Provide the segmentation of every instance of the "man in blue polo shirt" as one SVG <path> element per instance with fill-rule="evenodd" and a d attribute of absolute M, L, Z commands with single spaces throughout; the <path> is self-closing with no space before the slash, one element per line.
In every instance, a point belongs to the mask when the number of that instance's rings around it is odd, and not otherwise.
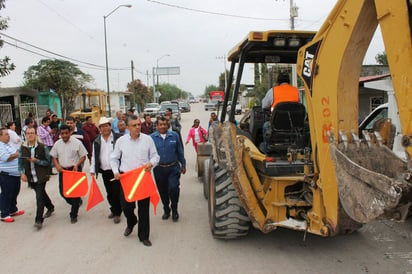
<path fill-rule="evenodd" d="M 0 206 L 1 216 L 0 220 L 4 222 L 9 223 L 14 222 L 14 216 L 18 216 L 24 214 L 24 210 L 18 210 L 17 205 L 17 197 L 19 193 L 21 184 L 20 179 L 20 173 L 18 169 L 18 162 L 19 152 L 15 148 L 8 144 L 10 139 L 7 128 L 0 128 L 0 187 L 1 191 L 0 196 Z"/>
<path fill-rule="evenodd" d="M 150 135 L 153 139 L 158 153 L 160 157 L 159 165 L 153 169 L 156 182 L 164 209 L 164 213 L 162 217 L 163 220 L 167 220 L 170 216 L 170 211 L 172 211 L 172 221 L 177 222 L 179 217 L 178 210 L 178 204 L 180 189 L 180 176 L 186 172 L 186 163 L 183 150 L 183 145 L 177 133 L 173 131 L 168 131 L 168 120 L 164 117 L 160 117 L 157 121 L 157 131 Z"/>

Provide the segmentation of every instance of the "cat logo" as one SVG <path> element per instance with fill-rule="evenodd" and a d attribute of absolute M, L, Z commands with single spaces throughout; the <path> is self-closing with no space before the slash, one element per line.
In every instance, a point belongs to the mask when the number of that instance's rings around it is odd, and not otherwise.
<path fill-rule="evenodd" d="M 310 94 L 312 95 L 312 91 L 313 79 L 314 78 L 316 74 L 317 64 L 317 56 L 321 46 L 322 40 L 311 45 L 305 49 L 303 64 L 301 71 L 301 75 L 309 90 L 310 90 Z"/>
<path fill-rule="evenodd" d="M 308 51 L 305 52 L 305 56 L 304 63 L 303 72 L 302 72 L 305 77 L 311 78 L 312 69 L 313 65 L 314 54 L 312 54 Z"/>

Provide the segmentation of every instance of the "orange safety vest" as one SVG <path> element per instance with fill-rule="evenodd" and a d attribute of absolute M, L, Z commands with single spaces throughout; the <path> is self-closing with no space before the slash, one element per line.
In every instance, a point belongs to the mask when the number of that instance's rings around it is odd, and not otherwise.
<path fill-rule="evenodd" d="M 273 110 L 276 105 L 277 104 L 281 102 L 299 102 L 299 93 L 297 88 L 293 86 L 286 83 L 285 83 L 278 86 L 273 87 L 273 102 L 271 107 L 271 111 L 274 111 Z"/>

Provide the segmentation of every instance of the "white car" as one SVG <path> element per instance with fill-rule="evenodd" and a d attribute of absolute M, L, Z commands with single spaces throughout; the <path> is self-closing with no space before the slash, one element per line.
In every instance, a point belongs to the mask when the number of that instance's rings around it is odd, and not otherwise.
<path fill-rule="evenodd" d="M 152 117 L 156 117 L 158 114 L 160 109 L 160 105 L 157 103 L 147 103 L 144 109 L 144 113 L 145 115 L 148 114 Z"/>
<path fill-rule="evenodd" d="M 239 101 L 237 101 L 236 104 L 235 111 L 235 115 L 242 114 L 242 107 Z M 229 100 L 227 108 L 227 112 L 230 113 L 231 107 L 232 102 L 230 101 Z"/>

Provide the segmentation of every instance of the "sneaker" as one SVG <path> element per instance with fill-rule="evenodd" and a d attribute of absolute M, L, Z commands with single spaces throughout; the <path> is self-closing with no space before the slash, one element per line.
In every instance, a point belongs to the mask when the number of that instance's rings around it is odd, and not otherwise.
<path fill-rule="evenodd" d="M 25 213 L 24 210 L 19 210 L 15 212 L 10 214 L 10 216 L 19 216 L 24 214 Z"/>
<path fill-rule="evenodd" d="M 10 217 L 12 216 L 6 216 L 8 217 L 0 218 L 0 220 L 6 223 L 9 223 L 14 222 L 14 218 Z"/>
<path fill-rule="evenodd" d="M 44 218 L 49 218 L 55 210 L 53 207 L 52 209 L 48 209 L 46 213 L 44 214 Z"/>
<path fill-rule="evenodd" d="M 42 223 L 38 222 L 35 222 L 34 227 L 38 229 L 39 231 L 42 227 Z"/>

